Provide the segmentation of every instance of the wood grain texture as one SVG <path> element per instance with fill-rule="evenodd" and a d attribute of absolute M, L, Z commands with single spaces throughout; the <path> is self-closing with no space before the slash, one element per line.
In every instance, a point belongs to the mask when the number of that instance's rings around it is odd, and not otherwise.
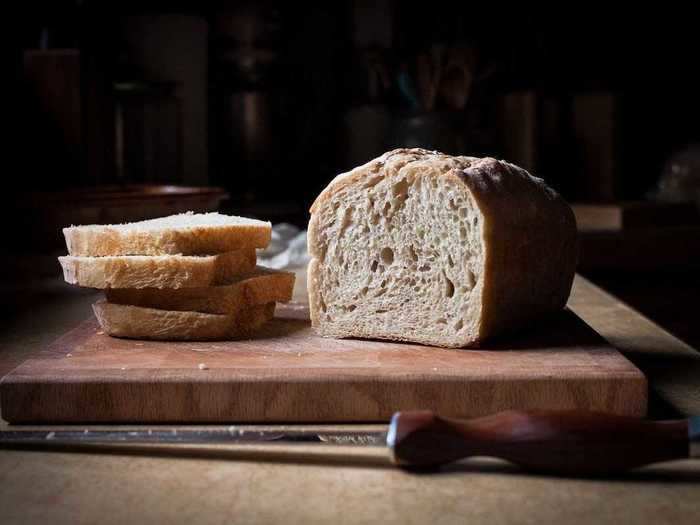
<path fill-rule="evenodd" d="M 517 338 L 499 341 L 479 350 L 446 349 L 416 345 L 370 341 L 323 339 L 314 335 L 305 319 L 306 309 L 287 307 L 253 339 L 244 341 L 176 343 L 122 340 L 102 335 L 94 319 L 83 323 L 5 377 L 0 388 L 3 418 L 11 422 L 217 422 L 310 421 L 318 422 L 387 421 L 396 410 L 429 409 L 446 416 L 471 417 L 506 409 L 584 409 L 642 417 L 646 412 L 647 384 L 643 374 L 570 311 L 565 311 Z"/>

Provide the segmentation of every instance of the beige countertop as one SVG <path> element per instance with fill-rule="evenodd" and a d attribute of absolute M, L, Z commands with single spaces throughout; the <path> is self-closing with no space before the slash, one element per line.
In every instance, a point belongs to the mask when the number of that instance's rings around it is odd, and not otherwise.
<path fill-rule="evenodd" d="M 36 522 L 59 523 L 127 523 L 131 522 L 244 523 L 476 523 L 695 523 L 700 513 L 700 465 L 687 460 L 655 465 L 615 479 L 569 479 L 526 474 L 502 461 L 479 459 L 458 464 L 436 474 L 412 474 L 385 465 L 382 449 L 373 449 L 376 460 L 356 465 L 325 462 L 322 456 L 313 462 L 205 459 L 9 451 L 0 451 L 0 522 L 5 523 Z M 582 278 L 577 278 L 569 306 L 644 370 L 659 401 L 659 415 L 700 413 L 700 354 Z M 0 375 L 7 372 L 32 353 L 87 316 L 95 294 L 52 283 L 21 291 L 24 307 L 21 312 L 6 312 L 0 337 Z"/>

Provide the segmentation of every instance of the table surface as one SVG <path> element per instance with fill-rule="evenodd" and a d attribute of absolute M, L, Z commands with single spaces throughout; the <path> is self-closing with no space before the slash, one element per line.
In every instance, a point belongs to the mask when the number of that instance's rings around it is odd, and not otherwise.
<path fill-rule="evenodd" d="M 4 523 L 25 522 L 76 523 L 180 522 L 197 523 L 374 523 L 477 523 L 488 520 L 490 524 L 509 523 L 695 523 L 700 512 L 700 465 L 689 460 L 659 464 L 613 479 L 571 479 L 526 474 L 504 462 L 477 458 L 428 475 L 409 473 L 387 466 L 384 449 L 376 448 L 364 453 L 365 461 L 355 465 L 339 464 L 315 449 L 315 462 L 206 459 L 13 451 L 0 451 L 0 520 Z M 652 416 L 667 417 L 700 413 L 700 354 L 588 281 L 577 276 L 569 306 L 647 374 L 655 401 Z M 14 308 L 4 307 L 0 340 L 0 375 L 7 372 L 44 345 L 91 314 L 89 306 L 96 296 L 93 292 L 69 288 L 53 281 L 11 287 Z"/>

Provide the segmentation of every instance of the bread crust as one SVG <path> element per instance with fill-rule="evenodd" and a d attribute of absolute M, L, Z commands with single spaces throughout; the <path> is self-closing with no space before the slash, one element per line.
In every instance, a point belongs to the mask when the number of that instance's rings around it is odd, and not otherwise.
<path fill-rule="evenodd" d="M 162 289 L 199 288 L 226 282 L 237 275 L 251 272 L 256 266 L 256 253 L 253 247 L 209 256 L 184 256 L 180 255 L 162 256 L 120 256 L 86 257 L 64 256 L 58 258 L 63 270 L 65 281 L 71 284 L 99 289 L 150 288 Z"/>
<path fill-rule="evenodd" d="M 106 298 L 112 303 L 170 310 L 189 311 L 218 314 L 233 314 L 251 305 L 262 305 L 272 302 L 287 302 L 291 300 L 295 281 L 295 273 L 258 267 L 254 272 L 235 277 L 232 281 L 216 286 L 193 288 L 182 288 L 178 290 L 149 288 L 137 289 L 116 289 L 106 290 Z"/>
<path fill-rule="evenodd" d="M 418 168 L 427 164 L 442 177 L 447 177 L 471 194 L 482 217 L 481 228 L 484 251 L 483 273 L 474 290 L 481 296 L 477 330 L 466 340 L 456 342 L 452 340 L 430 340 L 431 344 L 453 347 L 477 345 L 480 341 L 508 331 L 522 324 L 562 308 L 566 304 L 574 277 L 577 255 L 576 225 L 573 212 L 563 199 L 540 179 L 509 163 L 491 158 L 455 157 L 422 149 L 399 149 L 388 152 L 364 165 L 336 177 L 321 193 L 312 205 L 308 233 L 308 248 L 312 259 L 308 268 L 308 288 L 312 323 L 320 334 L 335 337 L 369 337 L 386 338 L 379 327 L 373 334 L 359 334 L 327 326 L 322 317 L 320 281 L 319 276 L 323 269 L 323 237 L 327 232 L 321 231 L 320 212 L 335 200 L 342 200 L 345 192 L 372 179 L 390 177 L 406 166 Z M 405 337 L 390 337 L 392 339 L 425 343 L 426 341 L 409 334 Z"/>
<path fill-rule="evenodd" d="M 235 315 L 221 315 L 187 311 L 175 311 L 116 304 L 101 300 L 92 305 L 94 312 L 103 331 L 110 336 L 128 338 L 156 340 L 219 340 L 249 337 L 274 316 L 275 303 L 250 307 L 242 310 Z"/>

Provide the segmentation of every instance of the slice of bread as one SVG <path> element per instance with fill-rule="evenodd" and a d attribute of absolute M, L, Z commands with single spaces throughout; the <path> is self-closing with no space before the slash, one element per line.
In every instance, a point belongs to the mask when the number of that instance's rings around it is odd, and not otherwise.
<path fill-rule="evenodd" d="M 114 225 L 101 225 L 73 226 L 63 229 L 69 254 L 75 256 L 148 255 L 166 255 L 171 254 L 194 255 L 207 255 L 231 251 L 243 248 L 264 248 L 269 244 L 271 237 L 271 223 L 242 217 L 221 215 L 217 213 L 196 214 L 188 213 L 133 223 Z"/>
<path fill-rule="evenodd" d="M 261 305 L 273 302 L 287 302 L 291 300 L 295 279 L 295 273 L 258 267 L 254 272 L 231 279 L 221 285 L 201 288 L 184 288 L 176 290 L 151 288 L 135 289 L 116 289 L 106 290 L 106 297 L 110 303 L 139 306 L 169 310 L 190 311 L 219 314 L 234 314 L 249 305 Z"/>
<path fill-rule="evenodd" d="M 156 256 L 112 256 L 96 257 L 66 256 L 58 258 L 63 269 L 65 281 L 79 286 L 103 289 L 116 288 L 161 288 L 174 289 L 210 286 L 228 281 L 238 274 L 250 272 L 255 268 L 256 260 L 255 248 L 248 248 L 210 256 L 186 256 L 178 255 Z"/>
<path fill-rule="evenodd" d="M 103 300 L 92 305 L 94 312 L 103 331 L 110 336 L 129 338 L 160 340 L 215 340 L 245 338 L 250 336 L 274 316 L 275 302 L 243 309 L 235 315 L 221 315 L 187 311 L 173 311 L 110 303 Z"/>
<path fill-rule="evenodd" d="M 320 335 L 336 337 L 362 337 L 408 341 L 448 347 L 466 347 L 564 307 L 569 294 L 576 265 L 576 226 L 572 210 L 557 193 L 519 167 L 491 158 L 454 157 L 420 149 L 402 149 L 389 152 L 333 180 L 312 205 L 307 244 L 312 258 L 307 273 L 312 323 Z"/>

